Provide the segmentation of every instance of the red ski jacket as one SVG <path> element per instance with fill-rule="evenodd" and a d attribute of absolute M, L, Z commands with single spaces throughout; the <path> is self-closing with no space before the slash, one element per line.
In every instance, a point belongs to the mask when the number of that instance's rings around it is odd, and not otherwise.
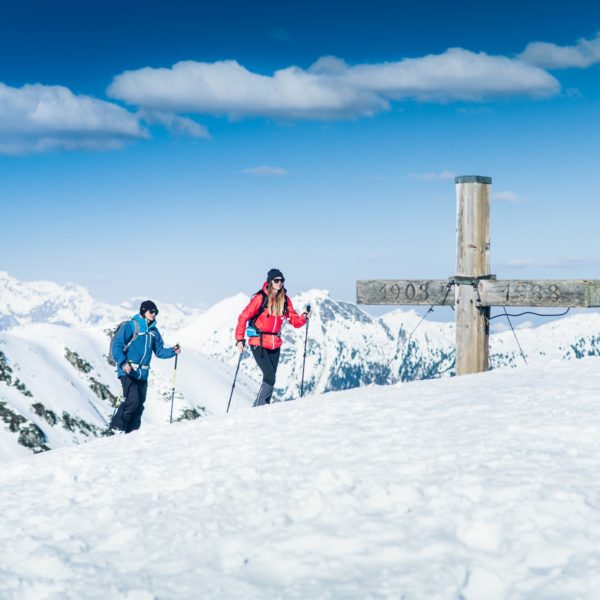
<path fill-rule="evenodd" d="M 294 327 L 299 328 L 306 324 L 306 318 L 297 314 L 293 306 L 290 298 L 286 296 L 288 310 L 286 315 L 282 316 L 272 316 L 268 314 L 268 308 L 265 308 L 263 312 L 257 318 L 255 322 L 256 327 L 263 335 L 249 338 L 249 344 L 253 346 L 260 346 L 262 341 L 262 346 L 267 349 L 276 349 L 282 346 L 282 341 L 278 334 L 286 318 Z M 245 338 L 245 333 L 248 321 L 254 318 L 260 310 L 263 299 L 260 293 L 252 297 L 250 302 L 239 316 L 235 334 L 236 341 L 243 341 Z M 263 286 L 263 292 L 267 293 L 267 282 Z"/>

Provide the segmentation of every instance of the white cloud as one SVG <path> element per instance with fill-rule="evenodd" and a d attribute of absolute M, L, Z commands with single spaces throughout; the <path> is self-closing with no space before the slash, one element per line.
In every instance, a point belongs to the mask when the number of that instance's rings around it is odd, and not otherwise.
<path fill-rule="evenodd" d="M 433 181 L 446 181 L 455 179 L 455 175 L 453 172 L 446 170 L 443 171 L 438 173 L 431 172 L 427 173 L 409 173 L 409 178 L 414 180 L 426 182 Z"/>
<path fill-rule="evenodd" d="M 156 123 L 160 124 L 167 128 L 170 132 L 176 135 L 185 135 L 197 138 L 212 138 L 206 127 L 189 118 L 176 115 L 172 113 L 168 113 L 157 111 L 141 111 L 140 114 L 144 121 L 149 124 Z"/>
<path fill-rule="evenodd" d="M 277 167 L 262 165 L 264 166 L 259 166 L 245 169 L 243 172 L 245 174 L 249 174 L 264 177 L 277 176 L 275 177 L 283 176 L 287 175 L 287 171 L 281 167 Z"/>
<path fill-rule="evenodd" d="M 391 102 L 410 99 L 441 102 L 517 96 L 541 97 L 556 94 L 560 88 L 558 81 L 544 70 L 517 60 L 454 48 L 440 54 L 386 63 L 349 66 L 337 57 L 323 57 L 306 70 L 292 66 L 264 75 L 252 72 L 233 60 L 210 63 L 187 61 L 177 63 L 170 68 L 146 68 L 125 72 L 115 77 L 107 91 L 110 96 L 140 107 L 165 112 L 225 115 L 233 119 L 251 116 L 317 120 L 356 118 L 388 110 Z"/>
<path fill-rule="evenodd" d="M 101 150 L 121 147 L 127 141 L 148 137 L 146 130 L 140 125 L 139 118 L 126 110 L 112 103 L 86 96 L 73 94 L 67 87 L 34 84 L 16 88 L 0 83 L 0 154 L 18 154 L 44 151 L 54 149 L 84 149 Z"/>
<path fill-rule="evenodd" d="M 536 97 L 552 95 L 558 91 L 560 85 L 552 76 L 542 70 L 502 56 L 491 56 L 484 53 L 476 53 L 459 48 L 452 48 L 441 54 L 377 65 L 360 65 L 348 68 L 348 80 L 355 85 L 380 93 L 391 99 L 413 98 L 424 101 L 479 100 L 486 98 L 522 95 Z"/>
<path fill-rule="evenodd" d="M 530 43 L 525 49 L 517 58 L 527 63 L 543 68 L 553 69 L 574 68 L 585 68 L 600 62 L 600 32 L 592 40 L 580 39 L 574 46 L 560 46 L 553 43 L 539 42 Z"/>
<path fill-rule="evenodd" d="M 158 110 L 179 113 L 225 114 L 232 118 L 248 116 L 270 116 L 284 118 L 322 118 L 372 114 L 387 107 L 387 102 L 372 93 L 335 85 L 331 78 L 310 73 L 296 67 L 291 67 L 277 71 L 271 76 L 260 75 L 249 71 L 235 61 L 222 61 L 214 63 L 202 63 L 188 61 L 175 64 L 171 69 L 158 69 L 146 68 L 121 74 L 114 79 L 108 90 L 109 95 L 135 105 Z"/>
<path fill-rule="evenodd" d="M 523 202 L 524 198 L 521 197 L 516 193 L 512 191 L 502 191 L 498 192 L 492 192 L 492 200 L 496 202 L 519 203 Z"/>

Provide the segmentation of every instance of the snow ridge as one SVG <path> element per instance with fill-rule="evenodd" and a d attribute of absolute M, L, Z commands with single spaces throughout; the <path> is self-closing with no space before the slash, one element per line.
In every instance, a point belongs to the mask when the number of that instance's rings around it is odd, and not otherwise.
<path fill-rule="evenodd" d="M 341 598 L 453 598 L 497 600 L 505 598 L 597 598 L 600 587 L 600 491 L 596 480 L 600 467 L 600 358 L 517 369 L 501 369 L 482 375 L 345 391 L 163 427 L 149 426 L 129 436 L 102 440 L 6 464 L 0 473 L 0 597 L 7 600 L 42 598 L 68 600 L 186 598 L 318 599 Z"/>

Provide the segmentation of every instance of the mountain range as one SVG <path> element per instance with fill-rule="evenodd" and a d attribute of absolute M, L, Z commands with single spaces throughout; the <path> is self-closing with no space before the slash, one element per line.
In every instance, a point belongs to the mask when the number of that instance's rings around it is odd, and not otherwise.
<path fill-rule="evenodd" d="M 23 283 L 0 271 L 0 423 L 0 460 L 80 442 L 100 435 L 109 420 L 121 390 L 113 368 L 106 363 L 110 330 L 136 312 L 141 300 L 134 298 L 115 306 L 95 300 L 85 288 L 72 284 L 61 285 L 50 282 Z M 287 326 L 282 330 L 283 345 L 274 400 L 291 400 L 300 396 L 304 346 L 306 340 L 305 395 L 372 385 L 384 385 L 454 375 L 454 324 L 422 321 L 422 315 L 412 310 L 395 310 L 381 317 L 373 317 L 352 303 L 333 300 L 326 290 L 310 290 L 291 298 L 298 311 L 310 303 L 313 312 L 308 331 Z M 168 423 L 174 392 L 174 420 L 192 419 L 225 411 L 239 355 L 233 345 L 236 319 L 251 297 L 240 293 L 204 310 L 160 303 L 159 326 L 167 344 L 181 343 L 183 350 L 174 380 L 173 362 L 154 359 L 144 422 L 156 424 Z M 512 367 L 600 355 L 600 314 L 579 314 L 536 327 L 521 328 L 516 331 L 525 359 L 511 330 L 491 335 L 491 367 Z M 232 411 L 251 405 L 260 381 L 260 372 L 248 352 L 244 353 L 232 402 Z"/>

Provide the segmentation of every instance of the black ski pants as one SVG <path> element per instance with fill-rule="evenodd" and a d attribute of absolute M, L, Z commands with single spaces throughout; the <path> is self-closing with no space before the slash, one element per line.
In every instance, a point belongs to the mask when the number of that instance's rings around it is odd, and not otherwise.
<path fill-rule="evenodd" d="M 128 375 L 120 378 L 123 390 L 123 401 L 119 406 L 110 424 L 110 428 L 125 431 L 125 433 L 129 433 L 140 428 L 142 415 L 146 398 L 148 381 L 136 379 Z"/>
<path fill-rule="evenodd" d="M 270 403 L 276 379 L 276 373 L 280 356 L 280 348 L 273 350 L 266 349 L 259 346 L 250 346 L 253 356 L 262 372 L 263 376 L 262 384 L 257 397 L 253 406 L 258 406 Z"/>

